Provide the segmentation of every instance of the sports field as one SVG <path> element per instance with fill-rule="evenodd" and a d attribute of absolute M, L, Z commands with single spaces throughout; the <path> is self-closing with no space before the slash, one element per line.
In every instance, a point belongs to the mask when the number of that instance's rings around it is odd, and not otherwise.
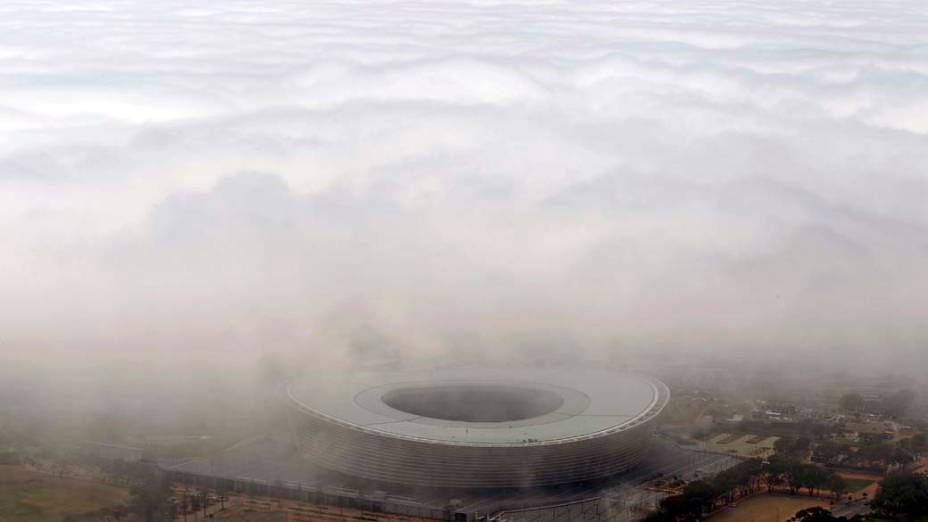
<path fill-rule="evenodd" d="M 128 502 L 129 495 L 126 489 L 90 482 L 72 479 L 59 478 L 37 473 L 18 466 L 0 466 L 0 522 L 55 522 L 61 520 L 65 515 L 92 512 L 108 507 Z"/>

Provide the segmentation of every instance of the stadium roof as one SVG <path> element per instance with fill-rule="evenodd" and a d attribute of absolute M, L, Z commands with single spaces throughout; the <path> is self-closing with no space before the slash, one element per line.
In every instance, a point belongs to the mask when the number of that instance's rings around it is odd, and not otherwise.
<path fill-rule="evenodd" d="M 384 436 L 438 443 L 469 445 L 518 445 L 569 442 L 624 430 L 648 420 L 661 410 L 669 397 L 665 386 L 658 381 L 642 375 L 591 368 L 556 367 L 552 368 L 486 369 L 481 368 L 358 372 L 348 375 L 318 373 L 293 383 L 288 388 L 289 396 L 303 411 L 351 428 Z M 386 404 L 383 397 L 397 391 L 426 397 L 434 388 L 447 386 L 477 389 L 481 386 L 536 390 L 539 395 L 555 394 L 561 399 L 539 415 L 524 419 L 498 422 L 475 422 L 435 418 L 399 410 Z"/>

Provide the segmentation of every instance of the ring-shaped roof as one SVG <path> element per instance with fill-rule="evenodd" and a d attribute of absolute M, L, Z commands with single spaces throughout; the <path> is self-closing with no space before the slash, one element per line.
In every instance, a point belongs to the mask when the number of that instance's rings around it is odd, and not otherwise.
<path fill-rule="evenodd" d="M 512 368 L 457 368 L 391 371 L 364 371 L 345 374 L 320 373 L 308 376 L 287 386 L 289 398 L 304 412 L 348 428 L 388 437 L 442 444 L 480 446 L 500 446 L 554 444 L 593 438 L 637 426 L 657 415 L 669 399 L 669 392 L 661 382 L 640 374 L 581 367 Z M 545 390 L 558 394 L 563 400 L 559 408 L 544 414 L 523 420 L 496 422 L 468 422 L 425 417 L 398 410 L 383 402 L 382 397 L 391 391 L 452 385 L 480 386 L 484 384 Z"/>

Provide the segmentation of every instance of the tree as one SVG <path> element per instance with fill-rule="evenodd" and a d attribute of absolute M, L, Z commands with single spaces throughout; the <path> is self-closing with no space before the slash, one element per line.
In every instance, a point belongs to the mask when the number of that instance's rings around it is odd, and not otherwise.
<path fill-rule="evenodd" d="M 928 514 L 928 476 L 912 473 L 898 473 L 889 476 L 883 480 L 877 493 L 871 503 L 871 508 L 880 514 L 888 516 L 904 516 L 912 518 Z"/>
<path fill-rule="evenodd" d="M 881 462 L 886 465 L 897 464 L 903 464 L 912 462 L 916 459 L 911 452 L 904 448 L 885 443 L 880 443 L 863 446 L 856 455 L 857 459 L 873 462 Z"/>
<path fill-rule="evenodd" d="M 139 476 L 136 483 L 130 490 L 130 510 L 139 515 L 143 516 L 146 522 L 152 522 L 155 518 L 155 513 L 164 507 L 170 494 L 169 484 L 156 469 L 147 469 L 147 473 Z"/>
<path fill-rule="evenodd" d="M 816 489 L 820 489 L 826 486 L 834 474 L 823 467 L 815 464 L 805 464 L 797 460 L 779 458 L 775 456 L 770 462 L 768 469 L 768 484 L 775 484 L 785 482 L 789 488 L 792 494 L 799 494 L 800 489 L 804 488 L 808 489 L 810 495 L 814 495 Z"/>
<path fill-rule="evenodd" d="M 846 480 L 836 474 L 832 473 L 825 484 L 824 487 L 833 493 L 835 500 L 839 499 L 848 489 L 848 485 Z"/>
<path fill-rule="evenodd" d="M 759 489 L 764 475 L 764 466 L 761 460 L 757 459 L 749 459 L 717 474 L 711 482 L 719 496 L 726 496 L 729 503 L 740 492 L 745 492 L 754 493 Z"/>
<path fill-rule="evenodd" d="M 804 437 L 794 438 L 788 437 L 784 437 L 777 440 L 774 444 L 774 449 L 777 455 L 785 458 L 800 459 L 804 458 L 807 454 L 811 445 L 811 440 Z"/>
<path fill-rule="evenodd" d="M 850 445 L 833 441 L 826 441 L 817 445 L 814 451 L 813 458 L 814 461 L 828 464 L 837 464 L 848 458 L 852 452 Z"/>
<path fill-rule="evenodd" d="M 181 497 L 180 504 L 180 510 L 184 515 L 184 520 L 187 521 L 187 513 L 190 511 L 189 498 L 185 491 Z"/>
<path fill-rule="evenodd" d="M 907 438 L 903 439 L 899 441 L 899 446 L 913 453 L 921 453 L 928 450 L 928 436 L 923 433 L 919 433 Z"/>
<path fill-rule="evenodd" d="M 782 465 L 783 470 L 782 475 L 792 494 L 797 495 L 799 494 L 799 489 L 804 486 L 803 475 L 803 465 L 797 461 L 790 461 Z"/>
<path fill-rule="evenodd" d="M 645 520 L 651 522 L 677 521 L 681 520 L 688 521 L 701 519 L 702 514 L 711 510 L 718 495 L 716 488 L 708 482 L 699 480 L 688 483 L 681 494 L 668 497 L 661 500 L 659 509 L 649 515 Z"/>
<path fill-rule="evenodd" d="M 903 389 L 889 395 L 881 398 L 880 407 L 883 413 L 892 417 L 899 418 L 903 417 L 908 413 L 913 402 L 916 397 L 915 393 L 911 390 L 907 389 Z"/>
<path fill-rule="evenodd" d="M 684 506 L 686 514 L 695 515 L 699 515 L 711 509 L 717 496 L 717 492 L 713 485 L 708 482 L 700 480 L 696 480 L 687 484 L 683 491 Z"/>
<path fill-rule="evenodd" d="M 225 510 L 224 503 L 228 498 L 228 494 L 230 490 L 229 486 L 227 482 L 223 480 L 218 480 L 216 487 L 216 491 L 220 505 L 220 510 Z"/>
<path fill-rule="evenodd" d="M 910 440 L 911 446 L 914 451 L 923 451 L 928 449 L 928 436 L 924 433 L 919 433 L 912 436 Z"/>
<path fill-rule="evenodd" d="M 670 514 L 663 509 L 659 509 L 648 514 L 643 520 L 645 522 L 676 522 L 676 517 Z M 673 498 L 672 496 L 667 498 Z"/>
<path fill-rule="evenodd" d="M 803 473 L 802 481 L 804 485 L 809 491 L 809 495 L 814 495 L 816 489 L 821 489 L 829 482 L 833 474 L 824 468 L 820 466 L 812 464 L 803 464 L 802 475 Z"/>
<path fill-rule="evenodd" d="M 847 517 L 835 517 L 830 511 L 820 507 L 812 507 L 798 511 L 794 516 L 789 519 L 790 522 L 833 522 L 848 521 Z"/>
<path fill-rule="evenodd" d="M 842 410 L 849 413 L 863 413 L 866 402 L 865 400 L 859 393 L 847 393 L 841 396 L 839 403 Z"/>

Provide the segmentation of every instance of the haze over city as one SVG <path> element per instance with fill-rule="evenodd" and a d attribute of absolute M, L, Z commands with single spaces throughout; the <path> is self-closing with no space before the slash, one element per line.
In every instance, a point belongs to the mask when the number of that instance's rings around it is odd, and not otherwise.
<path fill-rule="evenodd" d="M 723 368 L 728 376 L 713 383 L 730 391 L 758 386 L 825 389 L 844 377 L 924 388 L 928 332 L 928 13 L 922 0 L 472 1 L 353 1 L 7 0 L 0 7 L 0 395 L 8 398 L 0 428 L 25 422 L 42 434 L 86 433 L 95 418 L 151 428 L 195 424 L 244 426 L 263 415 L 276 386 L 305 372 L 343 371 L 380 364 L 533 366 L 571 361 L 677 375 L 679 368 Z M 711 382 L 712 373 L 685 381 Z"/>

